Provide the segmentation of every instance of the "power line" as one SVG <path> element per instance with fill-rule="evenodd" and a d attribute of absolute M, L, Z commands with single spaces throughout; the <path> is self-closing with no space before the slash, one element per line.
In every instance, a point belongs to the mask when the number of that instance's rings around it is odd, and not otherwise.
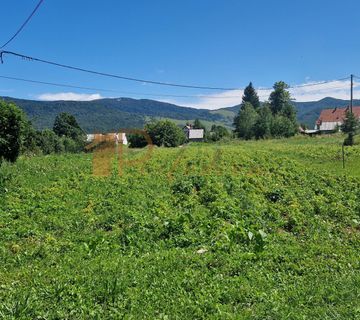
<path fill-rule="evenodd" d="M 34 80 L 15 77 L 6 76 L 0 75 L 0 78 L 5 79 L 26 82 L 31 83 L 48 85 L 52 86 L 78 89 L 95 91 L 106 92 L 110 92 L 120 94 L 128 94 L 148 96 L 170 97 L 183 98 L 203 98 L 216 99 L 233 98 L 237 98 L 241 99 L 241 96 L 229 96 L 223 97 L 208 95 L 178 95 L 166 94 L 148 93 L 121 91 L 111 89 L 107 89 L 91 87 L 80 86 L 69 84 L 49 82 Z"/>
<path fill-rule="evenodd" d="M 55 62 L 41 59 L 10 51 L 6 51 L 2 50 L 4 51 L 0 51 L 0 60 L 3 64 L 3 55 L 7 54 L 22 58 L 26 60 L 32 61 L 36 61 L 42 63 L 48 64 L 64 68 L 98 75 L 120 79 L 125 80 L 159 85 L 166 86 L 188 88 L 194 89 L 215 90 L 229 91 L 240 90 L 244 90 L 244 88 L 236 88 L 216 87 L 212 87 L 193 85 L 181 84 L 166 82 L 162 82 L 150 80 L 146 80 L 137 78 L 129 77 L 96 71 L 73 66 L 62 64 Z M 348 80 L 350 77 L 345 77 L 340 79 L 324 81 L 314 83 L 310 83 L 298 85 L 293 85 L 288 87 L 289 89 L 293 89 L 312 86 L 317 86 L 329 83 L 340 81 Z M 258 88 L 257 91 L 264 91 L 273 90 L 273 87 L 269 87 L 265 88 Z"/>
<path fill-rule="evenodd" d="M 195 98 L 218 99 L 237 99 L 235 98 L 241 99 L 241 95 L 231 96 L 226 96 L 204 95 L 177 95 L 171 94 L 151 93 L 147 93 L 128 91 L 123 91 L 93 87 L 82 86 L 64 83 L 60 83 L 44 81 L 8 76 L 0 75 L 0 78 L 4 79 L 24 82 L 38 84 L 60 87 L 76 89 L 104 92 L 109 92 L 119 94 L 126 94 L 142 96 L 162 97 L 183 98 Z M 311 85 L 316 85 L 340 81 L 345 79 L 337 79 L 339 80 L 334 80 L 318 83 L 310 84 L 296 85 L 289 88 L 293 88 Z M 260 88 L 256 91 L 266 90 L 267 91 L 273 88 Z"/>
<path fill-rule="evenodd" d="M 153 84 L 165 86 L 186 88 L 208 90 L 212 90 L 231 91 L 240 89 L 238 88 L 214 87 L 202 86 L 181 84 L 175 83 L 155 81 L 123 76 L 119 75 L 102 72 L 91 70 L 73 66 L 50 61 L 41 59 L 10 51 L 0 51 L 0 59 L 3 63 L 3 55 L 7 54 L 19 57 L 31 61 L 35 61 L 64 68 L 83 72 L 97 75 L 109 77 L 136 82 Z"/>
<path fill-rule="evenodd" d="M 34 15 L 44 0 L 40 0 L 34 9 L 29 16 L 20 27 L 12 37 L 0 47 L 0 49 L 4 48 L 6 46 L 13 40 L 17 37 L 17 36 L 23 29 L 30 20 Z"/>
<path fill-rule="evenodd" d="M 60 67 L 79 71 L 93 74 L 125 80 L 146 83 L 175 87 L 179 87 L 196 89 L 217 90 L 229 91 L 240 90 L 244 90 L 244 88 L 235 88 L 213 87 L 198 86 L 165 82 L 160 82 L 151 80 L 147 80 L 135 78 L 100 72 L 62 64 L 37 58 L 14 52 L 10 51 L 0 50 L 0 62 L 3 63 L 3 55 L 6 54 L 12 55 L 31 61 L 35 61 Z M 349 79 L 349 77 L 345 77 L 339 79 L 323 81 L 313 83 L 309 83 L 297 85 L 292 85 L 288 86 L 288 89 L 292 89 L 317 86 L 335 82 L 343 81 Z M 193 97 L 197 98 L 201 97 L 210 98 L 226 98 L 224 97 L 218 97 L 210 95 L 198 95 L 194 96 L 188 95 L 174 95 L 152 94 L 141 94 L 144 95 L 158 96 L 179 97 Z M 70 87 L 82 89 L 87 89 L 86 87 L 82 87 L 70 85 L 66 85 L 50 83 L 44 83 L 40 81 L 31 80 L 23 79 L 14 79 L 13 80 L 25 81 L 30 82 L 61 86 L 66 87 Z M 256 89 L 258 91 L 266 91 L 273 90 L 273 87 L 261 87 Z M 108 89 L 103 89 L 89 88 L 94 89 L 101 91 L 109 91 Z M 228 98 L 235 98 L 238 96 L 228 96 Z M 139 94 L 137 93 L 128 93 L 131 94 Z M 115 92 L 115 90 L 109 90 Z"/>

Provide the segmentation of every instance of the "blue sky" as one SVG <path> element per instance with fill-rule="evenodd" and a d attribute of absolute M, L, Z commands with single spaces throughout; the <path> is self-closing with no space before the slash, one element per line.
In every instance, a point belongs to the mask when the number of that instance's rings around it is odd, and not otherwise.
<path fill-rule="evenodd" d="M 88 0 L 46 0 L 22 32 L 6 49 L 57 62 L 128 76 L 161 81 L 208 86 L 245 87 L 251 80 L 256 87 L 270 87 L 275 81 L 283 80 L 292 85 L 342 78 L 352 73 L 360 75 L 360 52 L 358 13 L 360 9 L 360 2 L 355 0 L 332 1 L 316 0 L 291 1 L 279 0 L 270 1 L 214 0 L 141 0 L 124 1 L 106 0 L 102 1 Z M 70 89 L 23 83 L 0 78 L 0 95 L 36 99 L 91 99 L 101 97 L 126 96 L 137 98 L 152 98 L 200 108 L 214 108 L 234 105 L 240 102 L 242 91 L 227 92 L 172 88 L 130 82 L 81 73 L 5 56 L 4 64 L 0 66 L 0 75 L 116 90 L 120 93 L 106 93 L 94 90 Z M 4 43 L 27 17 L 36 4 L 38 0 L 14 0 L 1 2 L 0 42 Z M 321 86 L 293 90 L 292 95 L 299 101 L 316 100 L 328 95 L 343 98 L 349 98 L 348 82 L 341 81 Z M 150 97 L 143 94 L 200 95 L 211 95 L 211 98 L 198 97 L 180 98 Z M 260 91 L 260 96 L 265 100 L 269 91 Z M 121 92 L 135 92 L 139 94 L 121 94 Z"/>

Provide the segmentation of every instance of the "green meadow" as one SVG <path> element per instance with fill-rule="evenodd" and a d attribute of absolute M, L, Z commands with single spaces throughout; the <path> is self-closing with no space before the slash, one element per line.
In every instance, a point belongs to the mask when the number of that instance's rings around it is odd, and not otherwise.
<path fill-rule="evenodd" d="M 14 165 L 4 164 L 0 170 L 0 319 L 360 319 L 360 145 L 345 149 L 345 169 L 342 168 L 341 136 L 325 137 L 296 137 L 291 139 L 210 144 L 195 144 L 173 149 L 153 148 L 150 157 L 145 158 L 146 150 L 126 150 L 120 167 L 114 160 L 110 176 L 94 176 L 92 170 L 93 154 L 72 154 L 28 157 L 22 156 Z"/>

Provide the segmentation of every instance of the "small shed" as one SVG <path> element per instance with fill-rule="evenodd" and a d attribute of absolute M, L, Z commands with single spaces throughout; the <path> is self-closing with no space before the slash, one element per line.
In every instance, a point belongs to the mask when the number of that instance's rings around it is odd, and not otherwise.
<path fill-rule="evenodd" d="M 187 139 L 190 141 L 203 141 L 204 137 L 204 129 L 195 129 L 193 128 L 189 125 L 188 125 L 183 128 L 183 129 Z"/>

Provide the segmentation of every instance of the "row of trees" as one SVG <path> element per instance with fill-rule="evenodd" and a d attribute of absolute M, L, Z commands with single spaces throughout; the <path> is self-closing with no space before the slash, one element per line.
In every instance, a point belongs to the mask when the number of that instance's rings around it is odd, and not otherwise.
<path fill-rule="evenodd" d="M 296 110 L 291 102 L 291 97 L 288 90 L 288 85 L 284 82 L 280 81 L 275 83 L 273 87 L 274 91 L 270 94 L 269 101 L 262 103 L 260 101 L 258 95 L 251 82 L 245 89 L 238 115 L 234 119 L 235 134 L 238 138 L 249 139 L 256 138 L 256 139 L 276 137 L 290 137 L 296 134 L 298 125 L 296 119 Z"/>
<path fill-rule="evenodd" d="M 244 91 L 239 112 L 234 119 L 234 133 L 236 137 L 243 139 L 258 139 L 286 137 L 290 137 L 296 134 L 298 127 L 296 116 L 296 110 L 291 101 L 291 96 L 288 90 L 288 85 L 284 82 L 280 81 L 275 83 L 273 87 L 274 91 L 270 94 L 269 101 L 261 103 L 257 93 L 251 82 Z M 148 133 L 154 145 L 169 147 L 175 147 L 185 142 L 185 136 L 182 130 L 174 123 L 168 120 L 160 120 L 146 124 L 144 130 Z M 195 129 L 205 129 L 204 141 L 213 142 L 232 137 L 225 127 L 217 125 L 213 125 L 209 132 L 199 119 L 196 119 L 192 127 Z M 147 141 L 143 135 L 137 134 L 129 136 L 130 147 L 143 147 L 147 145 Z"/>
<path fill-rule="evenodd" d="M 186 142 L 186 137 L 184 131 L 177 125 L 173 122 L 168 120 L 156 120 L 158 121 L 153 121 L 145 125 L 144 130 L 149 136 L 153 144 L 158 146 L 171 147 L 176 147 Z M 191 125 L 195 129 L 203 129 L 205 134 L 204 137 L 204 141 L 209 142 L 215 142 L 230 136 L 229 131 L 225 127 L 218 125 L 213 125 L 209 131 L 207 131 L 205 125 L 198 119 L 196 119 L 193 124 L 188 123 L 187 125 Z M 142 134 L 129 134 L 128 139 L 131 148 L 140 148 L 145 147 L 148 143 L 145 136 Z"/>
<path fill-rule="evenodd" d="M 34 128 L 22 110 L 12 103 L 8 103 L 0 100 L 0 162 L 6 160 L 14 163 L 21 153 L 41 153 L 46 154 L 66 152 L 78 152 L 84 149 L 86 138 L 85 134 L 78 124 L 74 116 L 66 113 L 59 114 L 55 119 L 52 131 L 49 129 L 39 131 Z"/>

